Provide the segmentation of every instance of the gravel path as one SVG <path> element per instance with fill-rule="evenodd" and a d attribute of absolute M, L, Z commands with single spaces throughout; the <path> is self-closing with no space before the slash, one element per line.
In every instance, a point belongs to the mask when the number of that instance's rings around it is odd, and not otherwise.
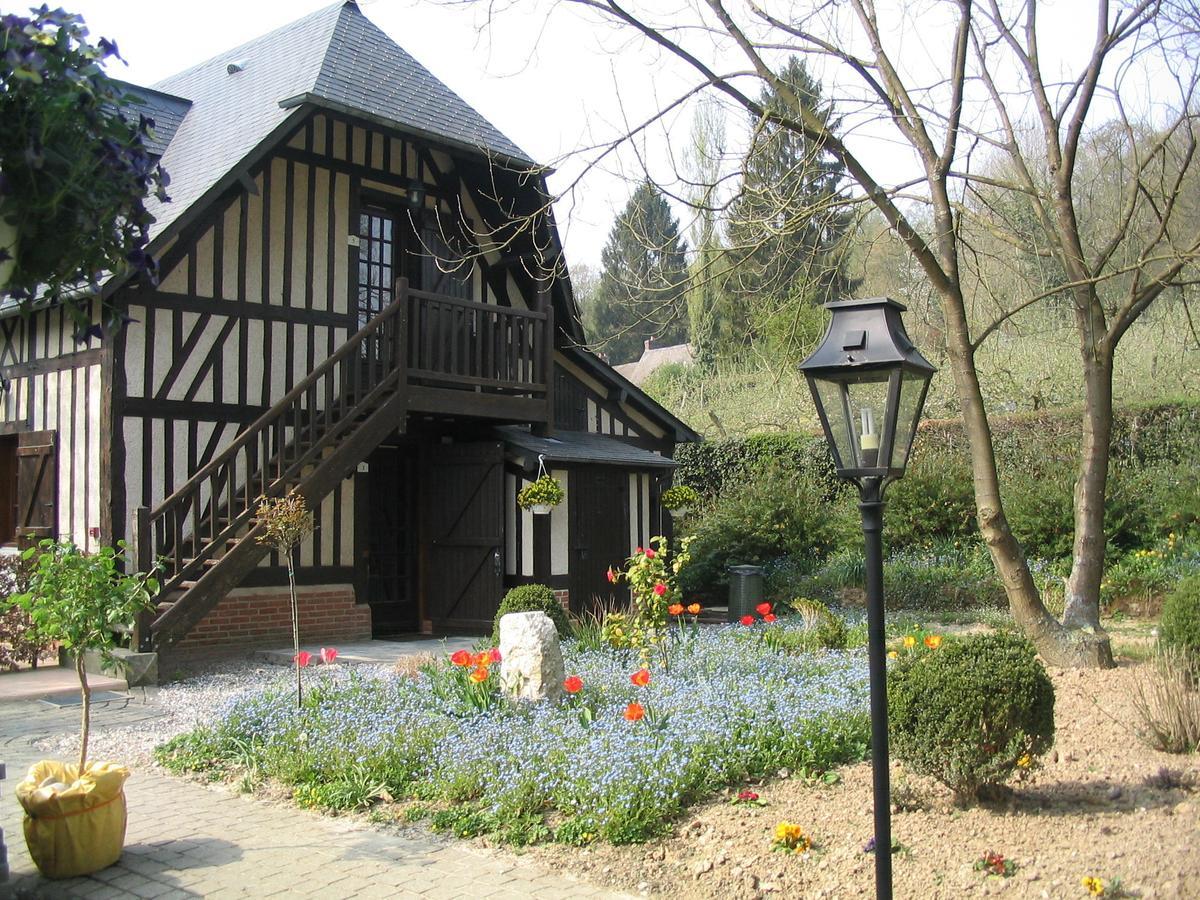
<path fill-rule="evenodd" d="M 156 716 L 135 726 L 107 728 L 92 737 L 89 755 L 94 759 L 117 758 L 128 764 L 145 764 L 152 761 L 154 748 L 175 736 L 214 719 L 231 700 L 245 693 L 261 689 L 275 683 L 291 683 L 291 669 L 261 662 L 225 662 L 218 668 L 192 676 L 186 681 L 145 689 L 141 699 Z M 38 742 L 36 746 L 53 754 L 69 756 L 77 750 L 77 735 L 58 735 Z M 353 668 L 363 675 L 383 675 L 392 670 L 384 666 L 358 665 Z"/>

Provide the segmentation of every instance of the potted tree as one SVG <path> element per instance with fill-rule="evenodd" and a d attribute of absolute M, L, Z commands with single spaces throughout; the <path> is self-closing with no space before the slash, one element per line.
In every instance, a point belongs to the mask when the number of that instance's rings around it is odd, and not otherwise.
<path fill-rule="evenodd" d="M 542 474 L 518 493 L 517 502 L 523 509 L 531 509 L 536 514 L 549 514 L 553 508 L 564 500 L 565 494 L 559 481 L 548 474 Z"/>
<path fill-rule="evenodd" d="M 0 294 L 24 303 L 37 297 L 54 301 L 64 298 L 73 288 L 97 283 L 104 273 L 135 269 L 154 276 L 154 263 L 145 251 L 153 218 L 143 201 L 152 193 L 165 203 L 167 178 L 145 146 L 154 123 L 130 109 L 123 87 L 105 73 L 101 65 L 109 58 L 119 58 L 115 44 L 103 39 L 91 45 L 82 18 L 44 5 L 27 16 L 0 15 L 0 181 Z M 92 322 L 86 304 L 66 305 L 85 329 Z M 104 323 L 115 326 L 121 319 L 116 309 L 107 309 Z"/>
<path fill-rule="evenodd" d="M 686 485 L 675 485 L 665 490 L 661 497 L 661 504 L 670 511 L 673 517 L 681 518 L 689 513 L 690 509 L 699 502 L 699 494 L 695 489 Z"/>
<path fill-rule="evenodd" d="M 47 878 L 67 878 L 94 872 L 113 864 L 121 856 L 125 833 L 126 811 L 123 785 L 130 771 L 114 763 L 88 761 L 91 700 L 84 655 L 95 651 L 106 662 L 112 662 L 116 629 L 131 623 L 159 589 L 153 573 L 124 575 L 124 543 L 87 555 L 71 542 L 46 540 L 23 554 L 34 561 L 27 592 L 9 598 L 4 604 L 18 606 L 27 613 L 38 639 L 57 642 L 71 654 L 79 680 L 82 700 L 80 750 L 77 763 L 46 760 L 36 763 L 15 790 L 26 813 L 24 829 L 30 856 Z"/>

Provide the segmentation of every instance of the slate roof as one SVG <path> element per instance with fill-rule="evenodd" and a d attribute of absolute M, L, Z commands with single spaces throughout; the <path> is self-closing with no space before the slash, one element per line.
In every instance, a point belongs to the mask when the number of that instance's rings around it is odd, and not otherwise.
<path fill-rule="evenodd" d="M 187 99 L 191 105 L 162 154 L 162 165 L 171 177 L 169 204 L 148 203 L 157 220 L 151 234 L 157 236 L 188 209 L 306 103 L 324 106 L 393 125 L 397 129 L 479 153 L 499 156 L 524 164 L 532 164 L 527 155 L 364 16 L 353 0 L 346 0 L 311 14 L 159 82 L 154 87 L 159 93 Z M 240 65 L 240 71 L 229 72 L 232 64 Z"/>
<path fill-rule="evenodd" d="M 141 114 L 154 121 L 154 128 L 150 139 L 146 143 L 147 150 L 153 155 L 161 157 L 170 143 L 191 106 L 191 101 L 152 89 L 125 82 L 117 81 L 125 95 L 125 107 Z"/>
<path fill-rule="evenodd" d="M 547 462 L 572 463 L 580 462 L 599 463 L 643 469 L 648 468 L 673 468 L 678 464 L 668 458 L 611 437 L 590 433 L 561 431 L 550 437 L 538 436 L 519 426 L 499 426 L 494 429 L 504 442 L 535 457 L 541 453 Z"/>

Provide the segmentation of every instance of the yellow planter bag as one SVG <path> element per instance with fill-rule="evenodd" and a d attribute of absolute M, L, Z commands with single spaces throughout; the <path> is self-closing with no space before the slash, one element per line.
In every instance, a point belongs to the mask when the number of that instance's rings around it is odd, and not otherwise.
<path fill-rule="evenodd" d="M 32 766 L 24 780 L 16 785 L 16 796 L 26 813 L 24 828 L 28 850 L 39 871 L 47 878 L 69 878 L 98 871 L 115 863 L 122 854 L 126 827 L 126 807 L 123 786 L 130 773 L 127 768 L 111 763 L 88 764 L 80 777 L 78 766 L 55 761 L 41 761 Z"/>

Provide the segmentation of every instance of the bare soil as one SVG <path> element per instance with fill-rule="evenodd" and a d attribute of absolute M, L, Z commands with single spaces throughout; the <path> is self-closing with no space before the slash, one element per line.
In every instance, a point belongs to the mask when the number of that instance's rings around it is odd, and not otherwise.
<path fill-rule="evenodd" d="M 1113 897 L 1112 879 L 1119 878 L 1126 896 L 1149 898 L 1200 898 L 1200 760 L 1195 757 L 1155 752 L 1135 737 L 1136 717 L 1128 696 L 1138 666 L 1125 664 L 1111 671 L 1050 670 L 1056 691 L 1057 744 L 1040 769 L 1025 774 L 1002 804 L 955 809 L 946 788 L 892 766 L 893 796 L 903 804 L 893 812 L 893 834 L 903 848 L 894 857 L 895 895 L 903 899 L 994 895 L 1039 898 L 1084 898 L 1084 876 L 1102 877 Z M 530 850 L 547 867 L 569 871 L 591 882 L 649 895 L 678 898 L 833 898 L 874 896 L 874 857 L 862 849 L 872 834 L 870 766 L 864 763 L 840 769 L 836 785 L 815 784 L 791 777 L 776 777 L 754 787 L 767 807 L 733 805 L 725 798 L 694 808 L 669 836 L 650 844 L 624 847 L 596 846 L 574 850 L 557 845 Z M 814 838 L 815 848 L 803 857 L 770 851 L 772 831 L 779 821 L 798 823 Z M 972 864 L 990 850 L 1017 863 L 1013 877 L 986 876 Z"/>

